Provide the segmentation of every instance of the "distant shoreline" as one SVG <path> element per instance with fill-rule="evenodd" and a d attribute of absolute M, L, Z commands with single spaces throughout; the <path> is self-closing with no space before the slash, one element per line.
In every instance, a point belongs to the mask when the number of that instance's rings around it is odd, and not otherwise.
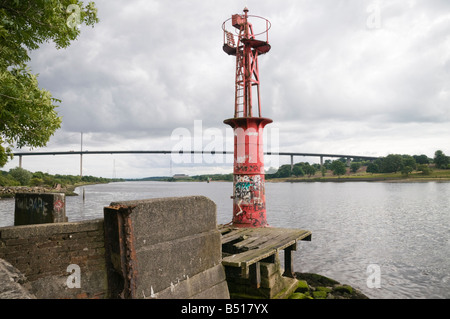
<path fill-rule="evenodd" d="M 450 182 L 450 178 L 444 177 L 372 177 L 374 178 L 366 177 L 342 177 L 328 178 L 330 177 L 319 178 L 315 177 L 311 178 L 285 178 L 267 179 L 266 182 L 272 182 L 276 183 L 278 182 L 301 183 L 326 182 L 333 182 L 337 183 L 346 182 L 379 182 L 402 183 L 425 182 Z"/>
<path fill-rule="evenodd" d="M 67 196 L 76 196 L 80 195 L 76 193 L 75 190 L 78 187 L 88 185 L 97 184 L 99 183 L 89 183 L 79 183 L 75 185 L 69 185 L 62 187 L 63 186 L 56 187 L 32 186 L 0 186 L 0 200 L 3 199 L 14 198 L 16 193 L 63 193 Z"/>

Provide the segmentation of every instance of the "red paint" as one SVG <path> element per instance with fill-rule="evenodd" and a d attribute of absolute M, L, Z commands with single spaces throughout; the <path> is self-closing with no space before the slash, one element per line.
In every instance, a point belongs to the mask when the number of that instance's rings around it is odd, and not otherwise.
<path fill-rule="evenodd" d="M 54 203 L 54 207 L 55 211 L 59 212 L 64 206 L 64 203 L 60 200 L 56 200 Z"/>
<path fill-rule="evenodd" d="M 273 120 L 261 117 L 261 106 L 260 102 L 258 56 L 267 53 L 270 49 L 268 42 L 268 31 L 271 22 L 263 18 L 249 15 L 246 7 L 243 15 L 234 15 L 223 24 L 224 36 L 224 50 L 227 54 L 236 56 L 235 101 L 234 118 L 223 121 L 234 129 L 234 164 L 233 203 L 233 225 L 239 227 L 263 227 L 268 226 L 266 216 L 265 190 L 263 128 Z M 266 28 L 263 32 L 255 34 L 249 18 L 256 18 L 264 21 Z M 232 26 L 237 29 L 236 42 L 234 34 L 226 30 L 226 24 L 230 19 Z M 254 105 L 258 107 L 258 117 L 254 116 L 253 109 Z M 265 41 L 256 37 L 260 35 L 266 35 Z"/>

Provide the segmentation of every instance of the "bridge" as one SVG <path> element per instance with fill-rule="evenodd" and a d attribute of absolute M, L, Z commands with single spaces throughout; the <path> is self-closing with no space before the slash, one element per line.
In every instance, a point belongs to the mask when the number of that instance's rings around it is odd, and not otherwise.
<path fill-rule="evenodd" d="M 19 157 L 19 167 L 22 167 L 22 156 L 46 156 L 69 155 L 80 155 L 80 176 L 82 176 L 82 159 L 83 155 L 132 154 L 205 154 L 209 155 L 222 154 L 224 155 L 229 154 L 234 154 L 234 152 L 228 151 L 180 151 L 158 150 L 120 150 L 116 151 L 57 151 L 35 152 L 17 152 L 12 154 Z M 294 156 L 309 157 L 319 157 L 321 167 L 323 164 L 323 158 L 347 158 L 347 161 L 356 158 L 366 160 L 374 160 L 381 157 L 357 155 L 340 154 L 318 153 L 283 152 L 264 152 L 264 155 L 275 156 L 290 156 L 291 162 L 291 172 L 294 165 Z"/>

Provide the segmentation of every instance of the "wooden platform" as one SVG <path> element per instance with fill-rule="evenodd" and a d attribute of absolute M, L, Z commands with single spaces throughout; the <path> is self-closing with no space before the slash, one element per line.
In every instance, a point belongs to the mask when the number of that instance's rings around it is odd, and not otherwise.
<path fill-rule="evenodd" d="M 263 260 L 267 261 L 281 250 L 285 250 L 285 272 L 282 276 L 293 277 L 294 275 L 292 261 L 291 251 L 297 249 L 297 240 L 311 240 L 311 232 L 307 230 L 268 227 L 262 228 L 236 228 L 231 226 L 219 225 L 219 230 L 222 235 L 222 247 L 223 255 L 222 264 L 226 267 L 231 267 L 240 268 L 242 278 L 248 278 L 249 274 L 249 267 L 254 266 L 256 270 L 255 284 L 259 285 L 259 262 Z"/>

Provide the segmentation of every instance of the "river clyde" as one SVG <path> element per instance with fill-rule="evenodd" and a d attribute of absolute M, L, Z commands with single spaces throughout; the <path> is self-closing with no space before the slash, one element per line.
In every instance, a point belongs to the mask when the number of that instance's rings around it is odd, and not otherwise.
<path fill-rule="evenodd" d="M 359 289 L 371 298 L 450 298 L 450 182 L 396 183 L 379 182 L 311 183 L 268 183 L 266 187 L 267 220 L 271 226 L 278 227 L 307 229 L 312 232 L 312 242 L 300 242 L 294 256 L 295 271 L 319 273 Z M 201 195 L 208 197 L 217 204 L 217 223 L 222 224 L 232 221 L 232 182 L 122 182 L 84 186 L 76 189 L 80 196 L 66 197 L 66 213 L 70 221 L 103 218 L 103 207 L 114 201 L 178 196 Z M 14 199 L 0 200 L 0 227 L 13 225 L 14 216 Z M 81 196 L 84 191 L 85 199 Z"/>

